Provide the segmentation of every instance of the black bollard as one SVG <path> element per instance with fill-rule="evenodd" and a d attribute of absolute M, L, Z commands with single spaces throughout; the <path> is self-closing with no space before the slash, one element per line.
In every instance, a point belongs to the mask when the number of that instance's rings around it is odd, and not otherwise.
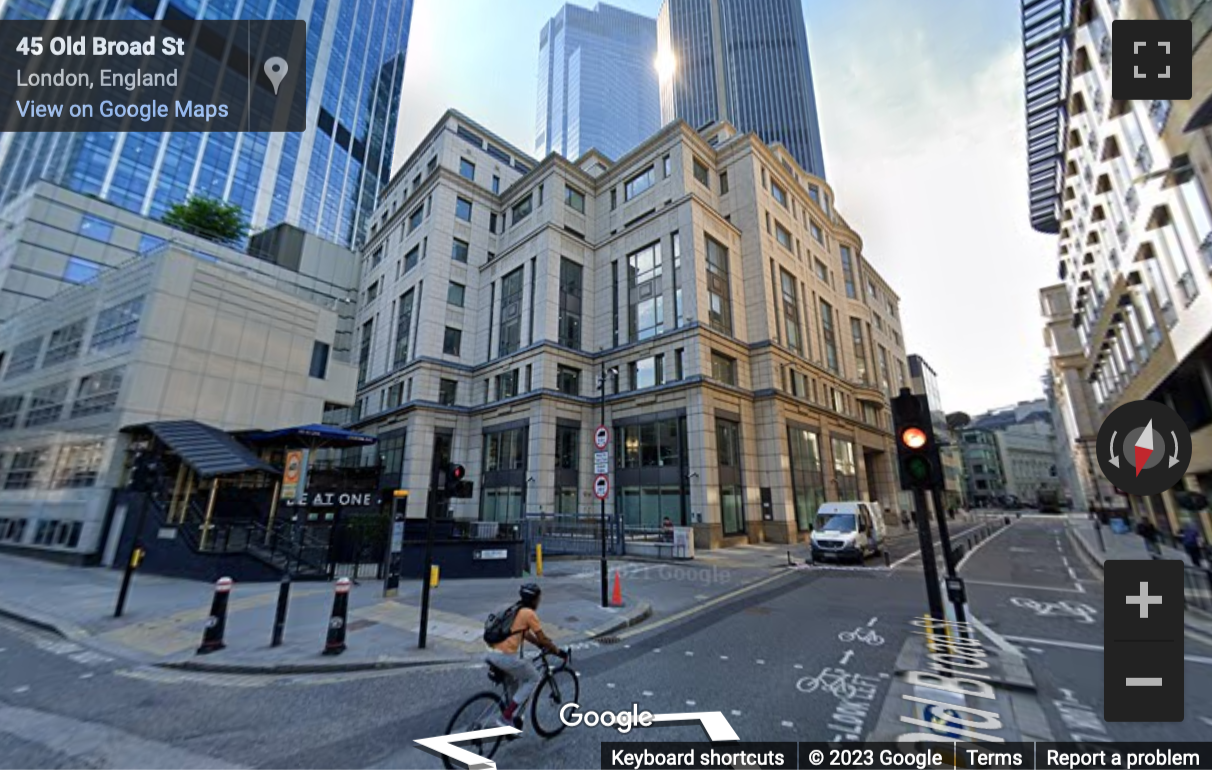
<path fill-rule="evenodd" d="M 345 643 L 348 606 L 348 596 L 351 586 L 351 581 L 344 577 L 336 580 L 333 607 L 328 628 L 326 644 L 323 651 L 323 655 L 338 655 L 345 651 L 346 647 Z"/>
<path fill-rule="evenodd" d="M 290 573 L 285 573 L 281 580 L 270 647 L 276 647 L 282 644 L 288 606 L 291 583 Z"/>
<path fill-rule="evenodd" d="M 233 586 L 232 578 L 224 577 L 216 581 L 210 616 L 207 620 L 201 646 L 197 649 L 197 654 L 207 654 L 224 649 L 225 645 L 223 639 L 225 628 L 228 603 L 230 592 Z"/>
<path fill-rule="evenodd" d="M 887 567 L 891 567 L 891 557 L 889 552 L 884 548 L 883 553 L 886 568 Z"/>
<path fill-rule="evenodd" d="M 1095 519 L 1094 525 L 1094 529 L 1096 533 L 1098 540 L 1100 553 L 1101 552 L 1105 553 L 1106 550 L 1103 536 L 1099 522 Z"/>

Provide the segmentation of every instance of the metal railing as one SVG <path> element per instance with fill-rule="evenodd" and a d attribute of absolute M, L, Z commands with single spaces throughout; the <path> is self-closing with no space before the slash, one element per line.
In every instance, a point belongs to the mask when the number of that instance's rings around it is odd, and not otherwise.
<path fill-rule="evenodd" d="M 525 542 L 528 553 L 533 553 L 535 545 L 542 544 L 544 555 L 578 555 L 589 556 L 601 554 L 602 520 L 600 514 L 546 514 L 528 514 L 520 523 L 522 538 Z M 608 555 L 621 555 L 624 551 L 625 533 L 616 516 L 606 515 L 606 543 Z"/>

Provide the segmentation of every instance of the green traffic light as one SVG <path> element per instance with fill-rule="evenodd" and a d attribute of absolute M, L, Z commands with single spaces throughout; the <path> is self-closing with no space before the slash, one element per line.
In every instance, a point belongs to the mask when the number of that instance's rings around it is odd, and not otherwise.
<path fill-rule="evenodd" d="M 918 480 L 925 480 L 930 474 L 930 469 L 928 461 L 922 457 L 911 457 L 906 462 L 906 467 L 911 476 Z"/>

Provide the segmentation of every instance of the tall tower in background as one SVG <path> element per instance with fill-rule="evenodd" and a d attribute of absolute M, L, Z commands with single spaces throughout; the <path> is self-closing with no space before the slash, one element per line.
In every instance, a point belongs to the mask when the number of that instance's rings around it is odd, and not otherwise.
<path fill-rule="evenodd" d="M 285 221 L 343 245 L 355 245 L 363 234 L 379 193 L 390 177 L 413 0 L 56 0 L 11 0 L 0 13 L 6 19 L 40 17 L 142 19 L 185 18 L 306 20 L 307 28 L 308 129 L 301 133 L 25 133 L 5 136 L 0 144 L 0 203 L 9 201 L 37 179 L 44 179 L 157 219 L 173 204 L 193 194 L 204 194 L 242 205 L 254 231 Z"/>
<path fill-rule="evenodd" d="M 535 153 L 542 158 L 552 151 L 574 160 L 593 147 L 614 161 L 656 132 L 662 123 L 655 63 L 657 50 L 656 20 L 600 3 L 589 9 L 567 4 L 541 29 L 540 42 Z"/>
<path fill-rule="evenodd" d="M 766 143 L 783 143 L 806 171 L 825 179 L 824 163 L 806 31 L 801 0 L 664 0 L 658 18 L 658 60 L 661 73 L 660 97 L 662 122 L 681 118 L 696 129 L 713 120 L 726 120 L 742 131 L 755 133 Z"/>

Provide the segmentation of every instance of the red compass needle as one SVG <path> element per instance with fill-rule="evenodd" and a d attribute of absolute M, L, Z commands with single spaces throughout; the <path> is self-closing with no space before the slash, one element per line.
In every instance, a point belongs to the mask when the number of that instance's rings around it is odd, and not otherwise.
<path fill-rule="evenodd" d="M 1150 420 L 1135 445 L 1135 464 L 1136 476 L 1138 476 L 1150 457 L 1154 450 L 1153 443 L 1153 439 L 1152 420 Z"/>

